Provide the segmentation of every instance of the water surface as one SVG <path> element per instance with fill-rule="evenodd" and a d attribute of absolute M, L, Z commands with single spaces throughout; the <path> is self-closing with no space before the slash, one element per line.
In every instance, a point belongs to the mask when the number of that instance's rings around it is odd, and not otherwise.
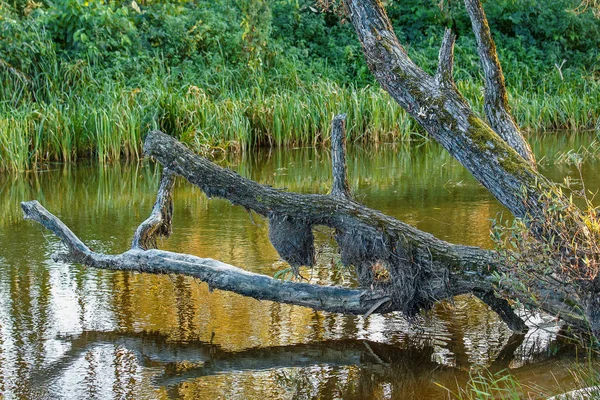
<path fill-rule="evenodd" d="M 222 291 L 209 292 L 205 284 L 187 277 L 104 271 L 52 262 L 50 255 L 62 246 L 50 233 L 21 218 L 19 201 L 37 199 L 95 250 L 114 254 L 127 249 L 136 226 L 147 217 L 154 201 L 161 169 L 147 161 L 141 164 L 111 165 L 80 164 L 55 167 L 45 172 L 0 177 L 0 392 L 7 398 L 113 398 L 152 399 L 175 398 L 240 399 L 321 398 L 374 399 L 447 398 L 439 384 L 452 388 L 467 383 L 470 371 L 485 368 L 495 371 L 509 368 L 522 383 L 543 388 L 532 390 L 536 395 L 574 386 L 568 367 L 575 361 L 574 346 L 562 337 L 558 323 L 535 315 L 529 317 L 542 325 L 523 337 L 514 336 L 487 307 L 470 297 L 460 297 L 408 322 L 401 315 L 344 316 L 247 298 Z M 350 147 L 348 159 L 351 188 L 360 201 L 448 241 L 490 248 L 489 220 L 505 210 L 462 167 L 435 144 L 381 147 L 368 149 Z M 256 272 L 272 275 L 286 267 L 268 241 L 266 221 L 220 199 L 210 199 L 179 177 L 175 191 L 174 233 L 160 248 L 217 259 Z M 327 149 L 300 148 L 263 151 L 242 157 L 216 157 L 217 162 L 259 182 L 305 193 L 327 193 L 331 178 Z M 313 283 L 354 285 L 351 272 L 339 267 L 336 249 L 327 228 L 317 231 L 318 267 L 303 272 Z M 579 173 L 573 165 L 552 163 L 553 155 L 592 141 L 591 135 L 552 135 L 532 140 L 537 157 L 548 156 L 542 170 L 554 180 Z M 589 159 L 581 169 L 588 189 L 599 189 L 598 162 Z"/>

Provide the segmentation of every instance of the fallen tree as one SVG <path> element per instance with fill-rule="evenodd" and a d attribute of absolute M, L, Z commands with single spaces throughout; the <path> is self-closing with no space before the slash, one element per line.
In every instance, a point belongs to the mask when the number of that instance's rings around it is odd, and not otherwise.
<path fill-rule="evenodd" d="M 551 313 L 578 329 L 591 329 L 596 336 L 600 333 L 600 312 L 597 241 L 600 230 L 597 220 L 575 207 L 561 189 L 538 172 L 529 146 L 510 115 L 502 72 L 481 3 L 477 0 L 465 0 L 477 41 L 485 78 L 485 110 L 489 125 L 476 115 L 454 85 L 452 74 L 454 35 L 451 30 L 446 30 L 440 53 L 438 70 L 435 76 L 429 75 L 412 62 L 396 38 L 381 2 L 374 0 L 346 0 L 345 6 L 362 44 L 369 67 L 383 87 L 448 151 L 458 160 L 504 205 L 523 223 L 521 252 L 497 252 L 449 243 L 352 200 L 346 177 L 344 115 L 334 117 L 331 138 L 334 182 L 329 195 L 306 195 L 287 192 L 251 181 L 194 154 L 173 138 L 158 131 L 151 132 L 146 139 L 143 151 L 166 167 L 152 216 L 137 229 L 131 250 L 119 255 L 106 255 L 93 252 L 61 222 L 36 202 L 21 203 L 26 217 L 37 221 L 60 237 L 68 249 L 56 258 L 100 268 L 190 275 L 207 282 L 211 288 L 227 290 L 256 298 L 289 303 L 330 311 L 357 314 L 383 313 L 397 310 L 411 316 L 441 300 L 467 293 L 474 294 L 491 307 L 514 331 L 523 331 L 527 327 L 501 295 L 519 299 L 525 305 Z M 156 237 L 170 234 L 171 195 L 174 174 L 182 176 L 209 196 L 224 198 L 269 219 L 269 239 L 282 258 L 294 268 L 314 265 L 313 227 L 320 225 L 333 228 L 343 264 L 354 267 L 361 287 L 357 289 L 321 286 L 289 281 L 282 282 L 263 275 L 253 274 L 218 261 L 154 249 Z M 545 258 L 541 260 L 529 252 L 529 246 L 535 251 L 542 249 Z"/>
<path fill-rule="evenodd" d="M 131 250 L 119 255 L 106 255 L 93 252 L 60 221 L 35 201 L 22 203 L 25 217 L 38 222 L 55 233 L 67 245 L 67 251 L 54 256 L 58 260 L 81 263 L 92 267 L 153 273 L 175 273 L 196 277 L 217 289 L 227 290 L 255 298 L 295 304 L 328 311 L 355 314 L 383 313 L 398 310 L 409 316 L 432 306 L 435 302 L 461 294 L 473 293 L 492 308 L 514 331 L 524 331 L 526 326 L 505 301 L 493 295 L 493 272 L 502 268 L 498 253 L 474 247 L 452 244 L 358 203 L 351 198 L 347 185 L 344 138 L 344 115 L 334 118 L 332 138 L 334 181 L 331 194 L 326 195 L 290 193 L 254 182 L 196 155 L 172 137 L 157 131 L 151 132 L 146 139 L 144 150 L 165 166 L 156 202 L 149 218 L 136 230 Z M 322 286 L 290 281 L 281 281 L 262 275 L 251 273 L 215 260 L 153 249 L 158 236 L 169 236 L 172 210 L 171 195 L 174 174 L 180 175 L 203 190 L 210 197 L 221 197 L 269 219 L 269 236 L 278 253 L 295 268 L 301 265 L 313 266 L 314 259 L 313 227 L 319 225 L 334 228 L 343 264 L 354 267 L 363 289 Z M 548 307 L 548 312 L 560 313 L 572 323 L 583 327 L 582 318 L 557 297 Z"/>
<path fill-rule="evenodd" d="M 476 293 L 502 315 L 511 328 L 522 331 L 526 327 L 504 301 L 491 296 L 490 268 L 496 268 L 495 252 L 474 247 L 451 244 L 351 200 L 347 190 L 343 135 L 343 116 L 334 118 L 334 138 L 339 138 L 333 159 L 335 176 L 331 195 L 309 195 L 286 192 L 248 180 L 193 153 L 171 137 L 157 131 L 149 133 L 145 143 L 145 152 L 166 165 L 156 201 L 150 217 L 136 230 L 131 250 L 119 255 L 106 255 L 93 252 L 65 225 L 36 201 L 21 203 L 26 218 L 38 222 L 56 234 L 67 247 L 67 251 L 54 256 L 58 260 L 81 263 L 92 267 L 155 273 L 179 273 L 199 278 L 213 288 L 232 291 L 251 297 L 300 305 L 323 310 L 355 314 L 400 310 L 410 316 L 437 301 L 466 293 Z M 294 267 L 302 265 L 312 266 L 314 262 L 313 226 L 322 225 L 334 228 L 343 263 L 355 267 L 364 290 L 322 286 L 290 281 L 282 281 L 243 270 L 214 260 L 152 249 L 158 236 L 169 236 L 172 210 L 171 195 L 174 174 L 179 174 L 198 186 L 210 197 L 221 197 L 269 219 L 269 238 L 280 255 Z"/>

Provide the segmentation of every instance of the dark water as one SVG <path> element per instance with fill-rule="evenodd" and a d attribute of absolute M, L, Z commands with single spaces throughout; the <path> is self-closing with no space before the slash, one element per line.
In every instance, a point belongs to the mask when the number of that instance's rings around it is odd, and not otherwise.
<path fill-rule="evenodd" d="M 576 361 L 574 346 L 561 336 L 559 324 L 534 314 L 530 318 L 541 325 L 524 337 L 515 337 L 484 305 L 467 296 L 440 305 L 410 323 L 397 314 L 363 317 L 335 315 L 303 308 L 259 301 L 220 291 L 209 292 L 206 285 L 190 278 L 103 271 L 52 262 L 50 255 L 61 246 L 53 236 L 32 223 L 23 222 L 18 204 L 23 200 L 37 199 L 95 250 L 111 253 L 126 251 L 136 226 L 147 217 L 153 203 L 159 175 L 157 166 L 146 164 L 98 166 L 94 165 L 60 166 L 46 172 L 0 177 L 0 391 L 6 398 L 257 399 L 320 398 L 371 399 L 447 398 L 444 386 L 455 389 L 468 383 L 469 371 L 487 368 L 495 372 L 509 367 L 518 380 L 530 386 L 532 397 L 575 386 L 569 370 Z M 504 209 L 456 162 L 434 144 L 417 147 L 382 146 L 376 149 L 351 148 L 349 155 L 350 185 L 361 201 L 449 241 L 489 247 L 489 220 Z M 268 241 L 265 221 L 221 200 L 209 200 L 199 191 L 180 179 L 175 190 L 174 235 L 160 247 L 216 259 L 257 272 L 272 275 L 285 267 Z M 330 182 L 329 157 L 326 150 L 291 149 L 257 153 L 246 158 L 222 158 L 218 162 L 260 182 L 301 192 L 327 192 Z M 551 163 L 552 155 L 591 142 L 591 135 L 547 136 L 533 141 L 537 157 L 547 156 L 544 173 L 556 180 L 579 174 L 573 165 Z M 319 266 L 303 274 L 316 283 L 354 284 L 350 272 L 336 266 L 336 252 L 327 229 L 318 231 Z M 599 189 L 598 163 L 588 160 L 581 169 L 588 189 Z"/>

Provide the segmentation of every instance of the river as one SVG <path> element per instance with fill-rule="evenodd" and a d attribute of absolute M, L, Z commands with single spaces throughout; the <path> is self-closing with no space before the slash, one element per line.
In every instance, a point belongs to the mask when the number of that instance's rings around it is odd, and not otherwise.
<path fill-rule="evenodd" d="M 467 385 L 470 372 L 485 369 L 496 372 L 508 368 L 534 398 L 576 386 L 570 370 L 577 359 L 576 346 L 563 336 L 559 323 L 541 315 L 528 315 L 538 326 L 523 337 L 513 336 L 493 312 L 469 296 L 440 304 L 409 322 L 400 315 L 344 316 L 252 299 L 217 290 L 210 292 L 205 284 L 187 277 L 105 271 L 53 262 L 50 255 L 61 247 L 57 239 L 34 223 L 23 221 L 18 202 L 36 198 L 95 250 L 114 254 L 128 249 L 135 227 L 149 215 L 155 196 L 161 169 L 147 160 L 143 163 L 102 165 L 86 162 L 70 165 L 51 165 L 46 171 L 0 176 L 0 391 L 5 398 L 234 399 L 342 398 L 347 399 L 447 399 L 447 390 Z M 382 145 L 375 148 L 348 148 L 349 182 L 358 200 L 448 241 L 491 248 L 490 220 L 505 210 L 468 172 L 434 143 L 406 145 Z M 286 267 L 268 241 L 266 221 L 220 199 L 210 199 L 179 177 L 174 192 L 173 236 L 159 245 L 164 249 L 213 258 L 256 272 L 272 275 Z M 330 158 L 326 149 L 303 148 L 264 150 L 242 156 L 215 154 L 215 161 L 259 182 L 304 193 L 326 193 L 331 183 Z M 565 133 L 536 137 L 531 142 L 545 174 L 557 182 L 567 175 L 580 177 L 574 165 L 553 162 L 555 155 L 591 142 L 593 135 Z M 341 266 L 330 231 L 321 227 L 317 232 L 318 266 L 301 272 L 313 283 L 355 285 L 351 271 Z M 600 189 L 599 163 L 591 158 L 580 169 L 588 190 Z"/>

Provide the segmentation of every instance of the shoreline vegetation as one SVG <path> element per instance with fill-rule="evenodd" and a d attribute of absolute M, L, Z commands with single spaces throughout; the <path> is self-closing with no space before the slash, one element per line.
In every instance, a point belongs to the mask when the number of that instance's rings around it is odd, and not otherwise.
<path fill-rule="evenodd" d="M 348 140 L 362 144 L 419 140 L 426 136 L 413 120 L 374 82 L 364 62 L 360 46 L 339 8 L 318 9 L 310 0 L 236 0 L 160 2 L 156 1 L 127 2 L 67 0 L 56 3 L 14 0 L 0 5 L 0 171 L 20 171 L 44 168 L 50 162 L 72 162 L 84 158 L 103 162 L 140 159 L 143 136 L 151 129 L 159 129 L 177 137 L 194 150 L 205 154 L 215 151 L 242 151 L 265 146 L 312 146 L 328 142 L 330 119 L 340 111 L 348 114 Z M 518 2 L 503 0 L 485 6 L 499 48 L 515 117 L 526 132 L 600 129 L 600 21 L 588 13 L 576 15 L 571 11 L 576 1 L 560 0 L 549 5 L 537 0 Z M 437 1 L 416 0 L 407 4 L 390 3 L 388 11 L 412 58 L 432 73 L 436 68 L 438 48 L 444 26 L 451 25 L 458 34 L 455 78 L 466 99 L 478 109 L 482 109 L 482 81 L 468 18 L 458 3 L 439 8 Z"/>

